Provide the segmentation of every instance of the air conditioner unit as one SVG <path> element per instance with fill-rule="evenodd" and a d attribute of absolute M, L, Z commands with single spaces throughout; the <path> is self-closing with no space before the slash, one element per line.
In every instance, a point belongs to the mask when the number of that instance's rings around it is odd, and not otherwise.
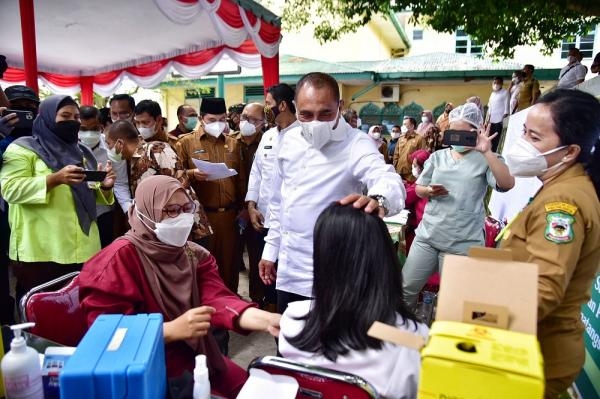
<path fill-rule="evenodd" d="M 382 85 L 380 88 L 381 101 L 384 102 L 398 102 L 400 97 L 400 89 L 398 85 Z"/>

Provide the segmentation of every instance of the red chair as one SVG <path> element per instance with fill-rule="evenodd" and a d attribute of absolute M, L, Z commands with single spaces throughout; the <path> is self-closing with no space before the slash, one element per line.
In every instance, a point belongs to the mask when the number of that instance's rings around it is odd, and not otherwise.
<path fill-rule="evenodd" d="M 73 272 L 33 288 L 22 297 L 20 303 L 20 312 L 23 322 L 35 322 L 35 327 L 28 329 L 30 333 L 66 346 L 77 346 L 87 330 L 83 315 L 79 306 L 79 299 L 78 272 Z M 49 290 L 62 287 L 55 291 Z"/>
<path fill-rule="evenodd" d="M 291 376 L 297 380 L 299 387 L 297 399 L 307 398 L 314 399 L 375 399 L 380 398 L 373 386 L 362 378 L 352 374 L 347 373 L 315 366 L 307 365 L 282 358 L 273 356 L 267 356 L 254 359 L 248 367 L 248 369 L 255 368 L 261 369 L 271 374 Z"/>

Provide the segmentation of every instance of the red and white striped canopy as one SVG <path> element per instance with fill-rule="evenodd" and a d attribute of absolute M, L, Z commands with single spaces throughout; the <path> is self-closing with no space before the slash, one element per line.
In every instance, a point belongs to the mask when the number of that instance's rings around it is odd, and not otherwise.
<path fill-rule="evenodd" d="M 278 83 L 278 51 L 281 38 L 279 19 L 252 0 L 12 0 L 3 2 L 0 14 L 0 35 L 2 42 L 0 53 L 6 55 L 9 68 L 4 75 L 4 83 L 13 84 L 25 81 L 24 58 L 29 47 L 23 48 L 23 39 L 31 40 L 21 34 L 20 2 L 22 10 L 27 3 L 34 5 L 38 77 L 55 92 L 72 94 L 92 85 L 94 91 L 106 96 L 112 94 L 126 76 L 142 87 L 155 87 L 172 68 L 185 77 L 194 78 L 207 74 L 224 62 L 250 68 L 263 67 L 265 86 Z"/>

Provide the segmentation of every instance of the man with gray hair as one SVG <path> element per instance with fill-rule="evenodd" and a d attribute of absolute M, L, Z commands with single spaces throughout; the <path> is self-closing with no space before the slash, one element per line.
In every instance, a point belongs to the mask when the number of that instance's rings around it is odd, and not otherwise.
<path fill-rule="evenodd" d="M 290 302 L 307 299 L 312 295 L 313 273 L 313 229 L 318 216 L 333 200 L 345 204 L 352 204 L 368 213 L 375 213 L 381 216 L 398 213 L 404 206 L 405 192 L 400 178 L 391 165 L 387 165 L 370 137 L 349 125 L 341 115 L 343 106 L 337 81 L 329 75 L 322 73 L 309 73 L 301 78 L 297 85 L 295 99 L 296 113 L 300 126 L 289 131 L 283 137 L 276 157 L 273 193 L 269 206 L 270 217 L 270 227 L 259 268 L 261 280 L 268 285 L 276 282 L 278 312 L 282 314 Z M 365 186 L 369 196 L 360 194 Z M 276 271 L 275 260 L 280 261 Z"/>

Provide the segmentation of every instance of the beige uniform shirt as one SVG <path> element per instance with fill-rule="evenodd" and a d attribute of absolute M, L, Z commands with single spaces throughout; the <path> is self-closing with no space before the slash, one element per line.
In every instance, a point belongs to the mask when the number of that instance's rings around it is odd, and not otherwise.
<path fill-rule="evenodd" d="M 180 137 L 176 144 L 176 150 L 184 166 L 188 171 L 191 184 L 199 200 L 204 206 L 207 211 L 223 208 L 233 209 L 234 208 L 241 209 L 244 198 L 241 192 L 242 185 L 240 181 L 245 182 L 247 173 L 242 162 L 237 140 L 222 134 L 217 138 L 207 135 L 200 126 L 197 131 Z M 191 158 L 216 163 L 225 163 L 228 167 L 237 171 L 238 175 L 222 179 L 210 181 L 196 181 L 191 173 L 196 167 Z"/>
<path fill-rule="evenodd" d="M 580 164 L 576 164 L 544 185 L 538 193 L 507 229 L 502 239 L 501 248 L 511 248 L 514 260 L 533 263 L 539 265 L 538 302 L 538 336 L 545 362 L 545 374 L 547 379 L 565 377 L 578 372 L 584 363 L 583 325 L 581 321 L 581 305 L 589 301 L 591 284 L 600 264 L 600 204 L 591 181 Z"/>

